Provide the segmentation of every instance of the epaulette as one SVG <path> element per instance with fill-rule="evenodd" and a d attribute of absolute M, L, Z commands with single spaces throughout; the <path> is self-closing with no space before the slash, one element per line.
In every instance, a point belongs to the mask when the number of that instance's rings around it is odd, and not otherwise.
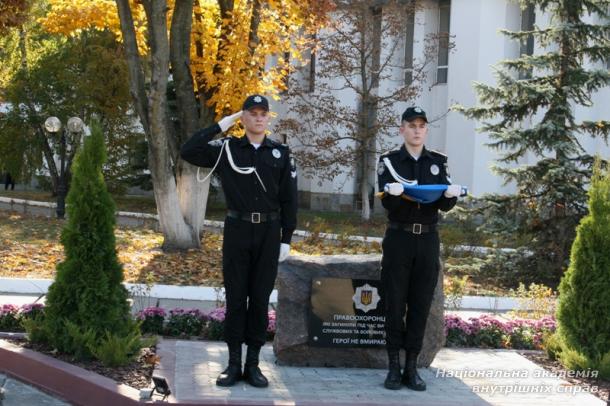
<path fill-rule="evenodd" d="M 395 150 L 390 150 L 385 152 L 381 154 L 381 157 L 387 157 L 389 156 L 400 152 L 400 149 L 393 149 Z"/>
<path fill-rule="evenodd" d="M 434 150 L 427 150 L 433 155 L 439 156 L 445 159 L 447 159 L 447 155 L 438 151 Z"/>
<path fill-rule="evenodd" d="M 277 140 L 271 138 L 267 138 L 274 147 L 278 147 L 289 148 L 288 145 L 284 144 Z"/>

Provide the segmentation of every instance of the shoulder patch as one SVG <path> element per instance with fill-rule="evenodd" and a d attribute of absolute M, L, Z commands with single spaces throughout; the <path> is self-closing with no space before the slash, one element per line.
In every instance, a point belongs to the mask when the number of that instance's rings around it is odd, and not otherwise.
<path fill-rule="evenodd" d="M 218 147 L 222 146 L 223 142 L 228 139 L 228 137 L 224 137 L 224 138 L 215 139 L 208 142 L 208 145 L 216 147 Z"/>
<path fill-rule="evenodd" d="M 447 159 L 447 155 L 438 151 L 434 150 L 429 150 L 430 153 L 436 156 L 439 156 L 444 158 Z"/>
<path fill-rule="evenodd" d="M 290 169 L 292 178 L 296 178 L 297 174 L 296 164 L 294 158 L 295 157 L 290 156 L 289 161 Z"/>

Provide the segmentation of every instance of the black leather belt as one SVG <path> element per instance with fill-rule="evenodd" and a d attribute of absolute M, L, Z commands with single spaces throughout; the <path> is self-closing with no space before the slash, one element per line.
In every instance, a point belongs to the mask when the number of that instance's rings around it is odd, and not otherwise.
<path fill-rule="evenodd" d="M 273 220 L 276 220 L 280 218 L 279 213 L 277 212 L 262 213 L 256 212 L 242 212 L 234 210 L 227 210 L 227 216 L 245 221 L 252 223 L 261 223 Z"/>
<path fill-rule="evenodd" d="M 420 224 L 414 223 L 416 224 L 411 224 L 395 222 L 389 222 L 388 228 L 393 229 L 397 229 L 406 231 L 415 234 L 419 234 L 431 232 L 436 231 L 436 224 L 426 225 Z"/>

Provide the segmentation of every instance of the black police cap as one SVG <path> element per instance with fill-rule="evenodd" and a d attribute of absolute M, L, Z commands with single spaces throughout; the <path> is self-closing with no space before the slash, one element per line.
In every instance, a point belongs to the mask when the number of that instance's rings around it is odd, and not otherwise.
<path fill-rule="evenodd" d="M 414 106 L 416 107 L 408 107 L 402 115 L 402 121 L 412 121 L 417 118 L 421 118 L 425 121 L 428 122 L 425 111 L 419 107 Z"/>
<path fill-rule="evenodd" d="M 255 107 L 260 107 L 267 111 L 269 111 L 269 105 L 268 101 L 265 97 L 261 95 L 256 94 L 254 95 L 248 96 L 244 102 L 242 108 L 242 110 L 247 110 L 251 109 Z"/>

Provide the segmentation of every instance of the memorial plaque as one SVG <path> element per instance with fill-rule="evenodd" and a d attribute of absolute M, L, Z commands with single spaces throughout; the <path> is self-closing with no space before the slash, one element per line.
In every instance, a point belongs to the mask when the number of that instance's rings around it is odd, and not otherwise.
<path fill-rule="evenodd" d="M 384 303 L 379 280 L 363 279 L 329 278 L 314 278 L 312 282 L 311 301 L 309 323 L 309 345 L 321 347 L 370 347 L 385 346 L 385 322 Z"/>

